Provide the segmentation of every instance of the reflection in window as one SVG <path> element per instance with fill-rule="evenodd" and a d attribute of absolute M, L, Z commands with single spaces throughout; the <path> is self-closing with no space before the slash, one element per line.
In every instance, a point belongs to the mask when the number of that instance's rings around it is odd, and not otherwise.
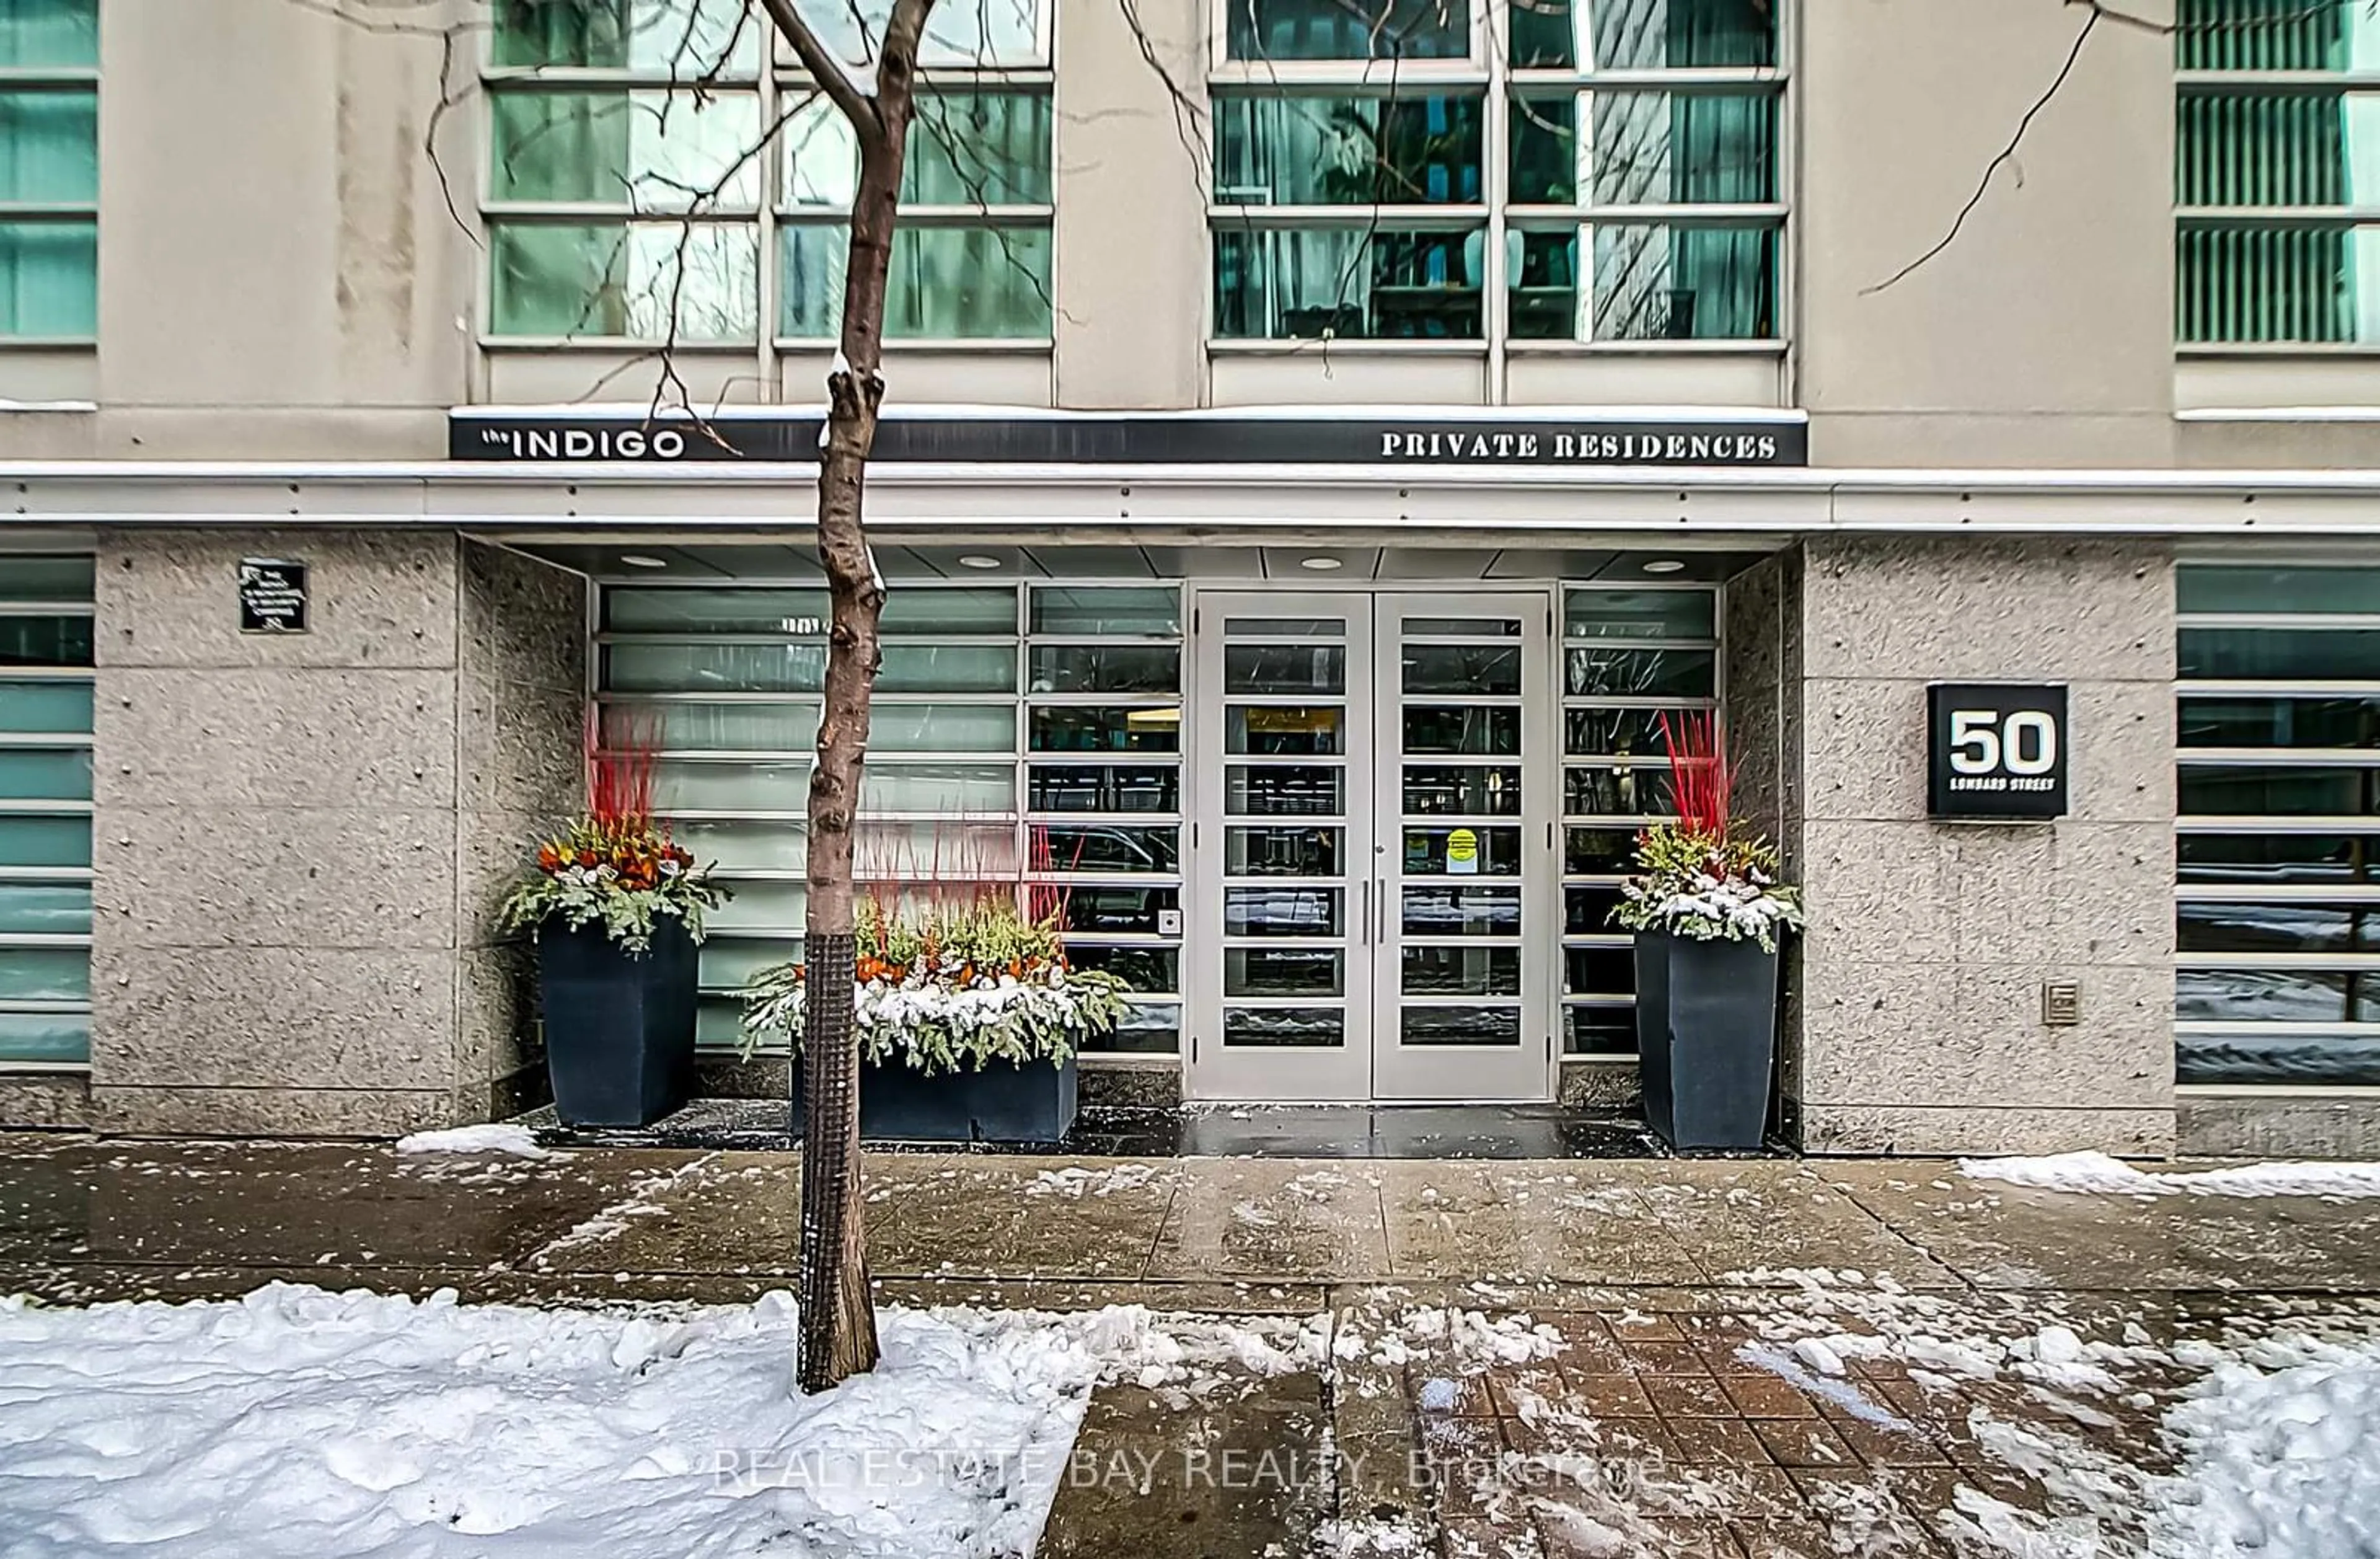
<path fill-rule="evenodd" d="M 2187 1083 L 2362 1084 L 2380 1079 L 2380 901 L 2363 898 L 2380 880 L 2380 825 L 2358 823 L 2380 817 L 2380 701 L 2333 690 L 2338 683 L 2369 679 L 2380 636 L 2354 625 L 2371 607 L 2370 568 L 2181 566 L 2177 575 L 2180 672 L 2190 684 L 2178 701 L 2179 881 L 2176 934 L 2177 1078 Z"/>
<path fill-rule="evenodd" d="M 1454 58 L 1471 53 L 1469 7 L 1465 0 L 1220 0 L 1226 6 L 1226 53 L 1231 59 L 1258 61 Z"/>
<path fill-rule="evenodd" d="M 1339 337 L 1476 339 L 1482 335 L 1482 234 L 1366 226 L 1342 228 L 1220 228 L 1214 235 L 1216 334 L 1224 338 L 1311 339 Z"/>
<path fill-rule="evenodd" d="M 1517 338 L 1626 340 L 1694 339 L 1767 339 L 1776 337 L 1777 232 L 1773 227 L 1659 226 L 1602 224 L 1515 233 L 1519 262 L 1512 270 L 1512 331 Z M 1591 293 L 1578 265 L 1583 252 L 1594 260 Z"/>
<path fill-rule="evenodd" d="M 1645 70 L 1769 66 L 1775 63 L 1775 7 L 1771 0 L 1515 0 L 1511 11 L 1511 58 L 1514 67 Z"/>
<path fill-rule="evenodd" d="M 1216 203 L 1265 205 L 1476 203 L 1482 197 L 1482 100 L 1476 95 L 1377 96 L 1316 92 L 1297 95 L 1220 96 L 1215 100 Z"/>

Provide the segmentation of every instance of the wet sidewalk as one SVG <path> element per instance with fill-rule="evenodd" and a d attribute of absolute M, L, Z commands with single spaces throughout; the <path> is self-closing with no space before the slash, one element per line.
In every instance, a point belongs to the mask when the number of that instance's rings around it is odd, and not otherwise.
<path fill-rule="evenodd" d="M 1330 1346 L 1314 1369 L 1224 1380 L 1194 1397 L 1125 1383 L 1095 1398 L 1079 1451 L 1139 1474 L 1062 1489 L 1043 1554 L 1693 1554 L 1978 1553 L 1960 1527 L 2067 1518 L 2058 1466 L 2098 1455 L 2107 1487 L 2167 1471 L 2155 1424 L 2192 1380 L 2174 1348 L 2285 1325 L 2369 1337 L 2380 1325 L 2380 1200 L 2072 1195 L 1969 1179 L 1941 1161 L 1505 1162 L 1053 1159 L 898 1153 L 868 1159 L 870 1261 L 886 1302 L 1069 1309 L 1121 1304 L 1248 1317 L 1320 1318 Z M 791 1284 L 799 1216 L 795 1161 L 785 1153 L 577 1150 L 541 1159 L 420 1154 L 355 1145 L 158 1144 L 31 1138 L 0 1139 L 0 1289 L 57 1301 L 235 1296 L 273 1279 L 494 1300 L 743 1300 Z M 2063 1449 L 2027 1468 L 2026 1438 Z"/>

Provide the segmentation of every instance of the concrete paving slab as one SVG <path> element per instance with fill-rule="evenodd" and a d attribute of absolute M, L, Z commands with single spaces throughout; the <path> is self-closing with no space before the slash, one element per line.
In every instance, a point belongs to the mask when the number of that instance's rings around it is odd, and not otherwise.
<path fill-rule="evenodd" d="M 1636 1188 L 1662 1226 L 1672 1230 L 1714 1282 L 1791 1282 L 1777 1274 L 1820 1268 L 1856 1271 L 1871 1278 L 1885 1276 L 1905 1287 L 1924 1289 L 1964 1287 L 1964 1278 L 1902 1235 L 1813 1166 L 1795 1163 L 1682 1161 L 1659 1164 L 1618 1166 L 1637 1176 Z"/>
<path fill-rule="evenodd" d="M 871 1262 L 881 1276 L 957 1276 L 1122 1281 L 1142 1277 L 1176 1188 L 1175 1166 L 1108 1160 L 882 1154 L 868 1161 L 871 1191 L 882 1191 L 889 1220 L 880 1240 L 871 1232 Z"/>
<path fill-rule="evenodd" d="M 1391 1268 L 1399 1278 L 1459 1278 L 1496 1286 L 1558 1278 L 1577 1283 L 1699 1284 L 1706 1276 L 1671 1231 L 1662 1226 L 1632 1184 L 1629 1166 L 1583 1163 L 1534 1165 L 1383 1163 L 1382 1195 Z"/>
<path fill-rule="evenodd" d="M 1334 1507 L 1338 1479 L 1318 1377 L 1301 1373 L 1254 1381 L 1215 1392 L 1186 1409 L 1165 1395 L 1129 1385 L 1102 1389 L 1090 1403 L 1037 1553 L 1038 1559 L 1249 1559 L 1261 1554 L 1305 1555 Z"/>
<path fill-rule="evenodd" d="M 1967 1179 L 1950 1166 L 1838 1163 L 1825 1167 L 1828 1181 L 1897 1234 L 1978 1288 L 2172 1291 L 2244 1285 L 2274 1292 L 2351 1290 L 2369 1286 L 2380 1259 L 2380 1201 L 2283 1197 L 2252 1199 L 2176 1195 L 2137 1198 L 2041 1190 Z"/>
<path fill-rule="evenodd" d="M 1146 1269 L 1151 1279 L 1217 1276 L 1304 1280 L 1378 1280 L 1391 1271 L 1381 1212 L 1382 1175 L 1394 1165 L 1367 1161 L 1192 1160 Z"/>
<path fill-rule="evenodd" d="M 96 1142 L 62 1143 L 54 1152 L 0 1158 L 0 1203 L 9 1207 L 7 1253 L 105 1263 L 185 1264 L 203 1261 L 294 1266 L 445 1265 L 466 1251 L 479 1263 L 516 1261 L 576 1225 L 669 1155 L 626 1154 L 530 1160 L 494 1155 L 400 1157 L 377 1145 Z"/>

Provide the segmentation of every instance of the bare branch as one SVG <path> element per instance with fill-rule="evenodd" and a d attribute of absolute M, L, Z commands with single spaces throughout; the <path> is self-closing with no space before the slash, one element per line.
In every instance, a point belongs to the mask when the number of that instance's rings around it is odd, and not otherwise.
<path fill-rule="evenodd" d="M 2052 81 L 2022 115 L 2010 140 L 1986 166 L 1973 193 L 1968 198 L 1941 238 L 1885 280 L 1862 289 L 1860 296 L 1873 296 L 1892 287 L 1946 251 L 1957 238 L 1966 220 L 1979 207 L 1997 172 L 2013 159 L 2034 120 L 2053 100 L 2070 78 L 2103 13 L 2095 0 L 2084 0 L 2092 6 L 2064 61 Z"/>
<path fill-rule="evenodd" d="M 801 15 L 795 0 L 759 0 L 779 33 L 783 35 L 819 88 L 850 121 L 863 142 L 880 140 L 885 130 L 876 97 L 865 89 L 833 49 L 825 43 Z"/>

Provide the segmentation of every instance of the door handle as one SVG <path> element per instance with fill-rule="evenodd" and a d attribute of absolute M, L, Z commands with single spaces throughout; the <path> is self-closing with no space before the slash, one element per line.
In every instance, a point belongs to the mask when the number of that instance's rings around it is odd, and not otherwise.
<path fill-rule="evenodd" d="M 1390 894 L 1386 880 L 1380 880 L 1378 887 L 1378 917 L 1375 929 L 1375 942 L 1381 946 L 1387 946 L 1388 940 L 1385 929 Z"/>

